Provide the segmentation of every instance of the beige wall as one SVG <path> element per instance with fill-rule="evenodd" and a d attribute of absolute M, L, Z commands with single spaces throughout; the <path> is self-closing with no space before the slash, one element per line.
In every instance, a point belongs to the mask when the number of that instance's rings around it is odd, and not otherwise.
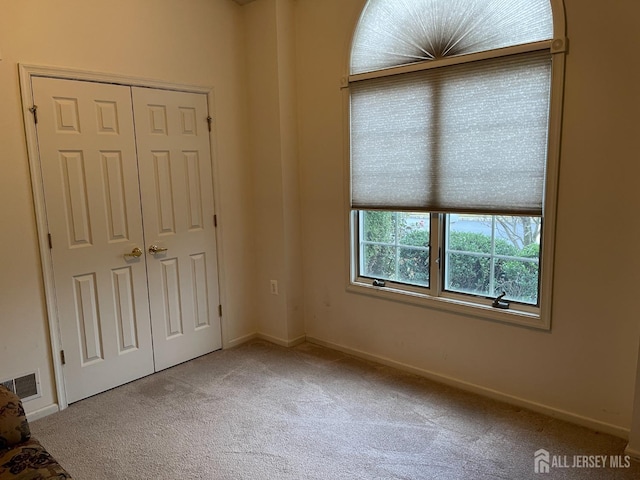
<path fill-rule="evenodd" d="M 635 407 L 633 411 L 628 445 L 625 453 L 631 455 L 637 459 L 640 459 L 640 354 L 639 352 L 636 374 L 636 384 L 634 398 L 634 403 Z"/>
<path fill-rule="evenodd" d="M 256 314 L 257 328 L 264 337 L 283 345 L 287 345 L 304 337 L 304 333 L 300 223 L 301 219 L 298 165 L 296 110 L 294 0 L 261 0 L 244 6 L 247 48 L 250 150 L 254 199 L 253 226 L 255 262 L 254 289 L 251 293 L 251 300 L 257 307 Z M 278 281 L 278 295 L 271 294 L 270 280 Z"/>
<path fill-rule="evenodd" d="M 247 113 L 245 92 L 246 70 L 242 8 L 229 0 L 148 0 L 99 2 L 82 0 L 28 0 L 22 1 L 0 0 L 0 50 L 4 59 L 0 62 L 0 160 L 2 167 L 0 178 L 0 269 L 0 379 L 39 369 L 42 377 L 43 397 L 27 403 L 26 408 L 32 412 L 51 406 L 56 400 L 52 380 L 49 339 L 29 172 L 21 110 L 17 63 L 60 66 L 213 87 L 215 98 L 214 116 L 217 141 L 215 152 L 220 180 L 217 209 L 221 220 L 224 318 L 223 332 L 225 344 L 255 332 L 251 303 L 245 301 L 252 268 L 252 238 L 249 234 L 252 196 L 250 191 L 246 129 Z"/>
<path fill-rule="evenodd" d="M 640 256 L 635 253 L 635 240 L 640 237 L 638 179 L 640 175 L 637 140 L 640 125 L 639 66 L 636 54 L 640 33 L 633 23 L 640 15 L 640 4 L 634 0 L 607 2 L 565 1 L 570 45 L 566 73 L 566 95 L 559 192 L 552 332 L 541 332 L 345 292 L 346 264 L 343 126 L 340 80 L 346 71 L 350 38 L 364 0 L 297 0 L 297 57 L 300 133 L 299 139 L 302 179 L 305 310 L 307 335 L 328 343 L 399 362 L 412 367 L 562 411 L 603 424 L 623 435 L 630 425 L 640 324 L 636 307 L 640 276 Z"/>
<path fill-rule="evenodd" d="M 365 0 L 259 0 L 241 8 L 229 0 L 117 0 L 105 3 L 76 0 L 0 0 L 0 159 L 3 168 L 0 177 L 0 269 L 0 377 L 41 369 L 44 396 L 26 406 L 32 412 L 54 403 L 48 332 L 18 85 L 17 62 L 56 65 L 215 87 L 216 155 L 220 179 L 218 195 L 222 227 L 225 345 L 233 344 L 257 331 L 286 343 L 304 333 L 319 340 L 469 384 L 568 413 L 624 435 L 630 426 L 640 327 L 634 301 L 640 278 L 640 256 L 634 253 L 634 240 L 640 238 L 637 152 L 640 73 L 635 50 L 640 40 L 634 21 L 640 14 L 640 4 L 632 0 L 605 3 L 565 0 L 571 51 L 567 58 L 566 95 L 559 192 L 554 301 L 551 332 L 535 331 L 346 292 L 345 182 L 341 77 L 346 74 L 349 40 Z M 269 295 L 269 279 L 280 281 L 280 296 Z"/>

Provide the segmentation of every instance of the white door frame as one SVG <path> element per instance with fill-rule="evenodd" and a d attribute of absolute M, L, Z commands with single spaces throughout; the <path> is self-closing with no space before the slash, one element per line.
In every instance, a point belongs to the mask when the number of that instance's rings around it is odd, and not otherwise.
<path fill-rule="evenodd" d="M 48 223 L 36 127 L 31 109 L 33 105 L 32 77 L 46 77 L 62 79 L 87 81 L 128 86 L 135 86 L 202 94 L 206 95 L 210 115 L 215 116 L 213 88 L 194 85 L 178 84 L 150 79 L 61 67 L 23 64 L 19 64 L 19 73 L 23 113 L 34 204 L 42 270 L 51 347 L 52 360 L 57 397 L 57 405 L 60 410 L 67 408 L 68 404 L 62 367 L 59 321 L 55 297 L 55 289 L 48 234 Z M 218 174 L 216 137 L 215 139 L 215 120 L 210 135 L 212 171 L 213 175 L 214 207 L 216 215 L 220 216 L 220 182 Z M 222 228 L 219 222 L 216 234 L 220 303 L 225 305 L 226 295 L 222 246 Z M 225 343 L 226 322 L 224 315 L 221 321 L 223 348 Z"/>

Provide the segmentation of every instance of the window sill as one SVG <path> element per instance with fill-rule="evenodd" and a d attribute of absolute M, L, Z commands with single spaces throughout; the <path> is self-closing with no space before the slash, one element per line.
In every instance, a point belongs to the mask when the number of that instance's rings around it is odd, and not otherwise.
<path fill-rule="evenodd" d="M 441 297 L 435 297 L 425 294 L 391 287 L 393 286 L 376 287 L 368 283 L 353 281 L 347 285 L 347 292 L 366 295 L 387 300 L 410 304 L 451 313 L 504 323 L 543 330 L 550 330 L 550 322 L 539 314 L 521 311 L 514 309 L 503 310 L 486 305 L 449 298 Z"/>

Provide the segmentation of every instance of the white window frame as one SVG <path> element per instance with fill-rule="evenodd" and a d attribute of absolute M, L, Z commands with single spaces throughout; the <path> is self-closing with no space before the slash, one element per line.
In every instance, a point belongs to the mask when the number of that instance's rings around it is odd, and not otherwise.
<path fill-rule="evenodd" d="M 550 40 L 437 60 L 433 60 L 376 71 L 344 76 L 341 83 L 343 97 L 345 177 L 346 263 L 349 267 L 346 290 L 353 293 L 369 295 L 378 298 L 402 302 L 453 313 L 544 330 L 551 330 L 551 323 L 557 199 L 563 105 L 565 61 L 568 46 L 563 0 L 551 0 L 554 28 L 554 38 Z M 384 286 L 373 286 L 372 279 L 358 276 L 359 264 L 358 212 L 351 209 L 350 201 L 351 189 L 350 154 L 350 82 L 396 74 L 406 73 L 479 60 L 548 49 L 552 59 L 548 146 L 543 214 L 544 226 L 541 239 L 539 306 L 530 306 L 512 303 L 508 310 L 492 307 L 492 300 L 444 290 L 444 276 L 439 267 L 438 252 L 444 253 L 444 232 L 445 222 L 443 214 L 431 214 L 431 243 L 430 284 L 428 288 L 386 281 Z M 350 63 L 347 59 L 346 72 L 350 72 Z M 357 22 L 353 29 L 355 35 Z"/>

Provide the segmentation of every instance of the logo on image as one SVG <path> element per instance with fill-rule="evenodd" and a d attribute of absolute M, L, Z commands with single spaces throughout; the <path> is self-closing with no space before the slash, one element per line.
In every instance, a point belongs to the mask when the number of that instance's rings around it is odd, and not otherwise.
<path fill-rule="evenodd" d="M 549 473 L 550 465 L 550 455 L 548 451 L 544 449 L 540 449 L 535 452 L 534 457 L 534 469 L 535 473 Z"/>
<path fill-rule="evenodd" d="M 549 474 L 551 469 L 566 469 L 570 468 L 575 469 L 622 469 L 631 467 L 630 455 L 550 455 L 549 451 L 545 449 L 539 449 L 534 454 L 534 472 L 540 474 Z"/>

